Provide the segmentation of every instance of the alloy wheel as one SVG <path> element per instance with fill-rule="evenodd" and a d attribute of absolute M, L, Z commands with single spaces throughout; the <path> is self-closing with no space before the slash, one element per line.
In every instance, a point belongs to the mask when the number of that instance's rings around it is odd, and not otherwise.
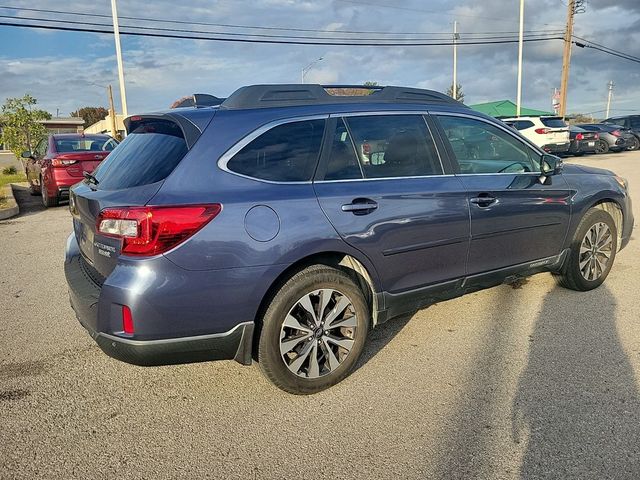
<path fill-rule="evenodd" d="M 352 302 L 346 295 L 335 289 L 326 288 L 312 291 L 301 297 L 288 312 L 281 326 L 279 346 L 281 357 L 288 369 L 297 376 L 311 379 L 326 375 L 337 369 L 349 355 L 355 343 L 357 320 Z"/>
<path fill-rule="evenodd" d="M 611 231 L 608 225 L 602 222 L 599 222 L 591 226 L 587 232 L 582 241 L 579 254 L 579 267 L 581 275 L 588 281 L 595 281 L 601 277 L 608 267 L 612 257 L 613 239 Z"/>
<path fill-rule="evenodd" d="M 599 140 L 596 144 L 596 152 L 599 153 L 607 153 L 609 149 L 608 144 L 603 140 Z"/>

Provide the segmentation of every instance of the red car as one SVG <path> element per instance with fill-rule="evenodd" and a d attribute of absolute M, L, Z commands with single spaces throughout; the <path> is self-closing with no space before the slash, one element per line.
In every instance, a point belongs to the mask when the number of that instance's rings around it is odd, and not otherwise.
<path fill-rule="evenodd" d="M 118 144 L 111 136 L 99 134 L 54 134 L 43 140 L 38 144 L 34 152 L 27 151 L 22 153 L 22 157 L 26 159 L 25 168 L 31 194 L 36 195 L 41 194 L 45 207 L 57 206 L 61 200 L 68 199 L 69 187 L 81 181 L 84 172 L 92 173 L 97 166 Z"/>

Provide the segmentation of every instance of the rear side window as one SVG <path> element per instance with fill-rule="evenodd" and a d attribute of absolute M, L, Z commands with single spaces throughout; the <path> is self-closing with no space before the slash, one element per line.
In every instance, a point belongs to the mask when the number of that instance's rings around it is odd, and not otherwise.
<path fill-rule="evenodd" d="M 254 178 L 272 181 L 288 182 L 299 181 L 309 181 L 313 176 L 318 159 L 324 131 L 325 120 L 313 120 L 293 122 L 280 125 L 269 130 L 252 141 L 244 147 L 229 160 L 226 166 L 230 171 Z"/>
<path fill-rule="evenodd" d="M 356 152 L 362 166 L 365 178 L 406 177 L 432 175 L 438 175 L 443 173 L 441 165 L 430 134 L 427 128 L 424 118 L 420 115 L 375 115 L 371 116 L 356 116 L 344 118 L 352 136 Z"/>
<path fill-rule="evenodd" d="M 149 184 L 165 179 L 174 169 L 188 151 L 187 145 L 180 127 L 171 121 L 153 119 L 138 125 L 111 153 L 97 168 L 94 175 L 98 181 L 98 188 L 106 190 L 115 190 Z"/>
<path fill-rule="evenodd" d="M 640 129 L 640 116 L 633 116 L 629 118 L 630 123 L 630 127 L 637 130 L 638 129 Z"/>
<path fill-rule="evenodd" d="M 549 128 L 563 128 L 567 126 L 567 125 L 562 118 L 558 117 L 541 117 L 540 119 L 543 124 L 544 125 Z"/>

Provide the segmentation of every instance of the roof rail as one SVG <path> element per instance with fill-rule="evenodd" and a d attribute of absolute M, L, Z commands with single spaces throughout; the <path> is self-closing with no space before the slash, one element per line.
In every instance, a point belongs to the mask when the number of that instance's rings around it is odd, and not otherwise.
<path fill-rule="evenodd" d="M 241 87 L 221 103 L 221 108 L 228 109 L 245 109 L 333 104 L 357 103 L 370 103 L 441 104 L 464 105 L 452 98 L 436 91 L 415 88 L 391 86 L 343 85 L 293 84 L 274 84 L 270 85 L 256 85 Z M 326 89 L 355 89 L 374 90 L 368 95 L 330 95 Z"/>

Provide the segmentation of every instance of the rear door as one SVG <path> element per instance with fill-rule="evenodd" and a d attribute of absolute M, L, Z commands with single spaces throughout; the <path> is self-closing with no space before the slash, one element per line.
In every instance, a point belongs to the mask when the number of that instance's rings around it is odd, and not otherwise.
<path fill-rule="evenodd" d="M 462 185 L 456 177 L 445 173 L 425 118 L 419 114 L 354 115 L 330 119 L 330 144 L 325 150 L 314 185 L 319 202 L 328 219 L 345 241 L 365 254 L 376 266 L 386 292 L 398 293 L 463 277 L 469 238 L 469 211 Z"/>
<path fill-rule="evenodd" d="M 475 117 L 445 113 L 437 115 L 441 134 L 448 142 L 447 150 L 453 164 L 457 166 L 457 176 L 464 185 L 469 197 L 471 220 L 471 240 L 467 269 L 469 275 L 485 272 L 544 258 L 559 254 L 569 225 L 571 191 L 562 175 L 550 176 L 544 184 L 540 184 L 540 154 L 531 148 L 508 129 Z"/>
<path fill-rule="evenodd" d="M 172 172 L 188 151 L 187 142 L 183 131 L 178 124 L 168 119 L 153 117 L 134 117 L 138 119 L 131 123 L 129 134 L 98 167 L 94 172 L 96 183 L 85 180 L 72 188 L 70 196 L 70 207 L 73 217 L 75 234 L 84 259 L 104 278 L 115 268 L 122 241 L 96 233 L 96 221 L 102 209 L 113 206 L 141 206 L 146 204 L 157 192 L 165 178 Z"/>

